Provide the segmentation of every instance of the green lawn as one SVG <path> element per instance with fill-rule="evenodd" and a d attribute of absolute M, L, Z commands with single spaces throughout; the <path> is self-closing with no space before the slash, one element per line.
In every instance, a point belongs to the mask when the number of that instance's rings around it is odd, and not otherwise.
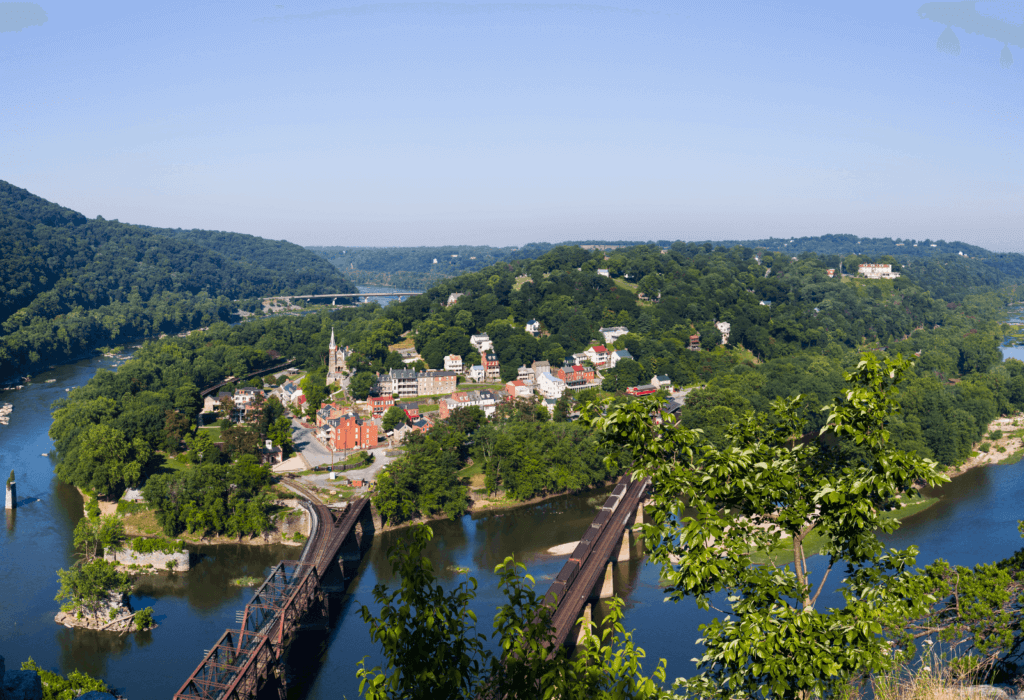
<path fill-rule="evenodd" d="M 425 412 L 436 411 L 439 409 L 439 404 L 420 404 L 419 409 L 421 413 Z"/>
<path fill-rule="evenodd" d="M 218 424 L 211 426 L 204 426 L 198 429 L 207 433 L 211 438 L 215 442 L 219 442 L 221 438 L 221 429 Z"/>

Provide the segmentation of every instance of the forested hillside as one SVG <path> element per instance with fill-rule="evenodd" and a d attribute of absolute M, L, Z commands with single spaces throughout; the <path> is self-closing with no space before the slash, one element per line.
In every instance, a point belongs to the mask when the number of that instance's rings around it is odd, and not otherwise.
<path fill-rule="evenodd" d="M 0 180 L 0 381 L 43 365 L 60 362 L 98 346 L 115 345 L 131 339 L 181 331 L 228 318 L 238 307 L 231 301 L 273 294 L 356 290 L 332 265 L 298 245 L 235 233 L 159 229 L 85 217 Z"/>
<path fill-rule="evenodd" d="M 501 261 L 536 257 L 552 248 L 553 244 L 536 243 L 521 247 L 463 246 L 371 247 L 328 247 L 312 246 L 308 248 L 329 261 L 356 283 L 379 284 L 412 289 L 425 289 L 440 280 L 479 270 Z"/>
<path fill-rule="evenodd" d="M 57 475 L 70 482 L 117 490 L 107 475 L 117 473 L 80 444 L 97 429 L 137 465 L 118 477 L 119 482 L 145 481 L 150 469 L 142 463 L 196 414 L 197 388 L 271 364 L 276 356 L 296 357 L 320 386 L 332 326 L 340 344 L 351 346 L 352 394 L 364 399 L 379 371 L 403 366 L 402 357 L 388 348 L 409 333 L 427 364 L 440 368 L 447 353 L 461 354 L 468 365 L 479 360 L 469 343 L 471 333 L 487 332 L 495 345 L 503 379 L 515 377 L 519 366 L 542 358 L 561 366 L 566 355 L 601 341 L 601 326 L 625 325 L 629 330 L 612 345 L 633 355 L 605 373 L 603 386 L 574 396 L 578 402 L 604 395 L 631 402 L 624 389 L 666 373 L 675 385 L 692 387 L 676 418 L 718 445 L 729 441 L 728 429 L 747 411 L 764 411 L 773 398 L 804 395 L 803 416 L 812 428 L 822 425 L 821 408 L 843 391 L 843 373 L 856 366 L 863 352 L 901 355 L 914 361 L 914 372 L 901 387 L 899 412 L 888 425 L 896 444 L 947 464 L 963 462 L 998 414 L 1024 410 L 1024 363 L 999 358 L 1007 293 L 996 288 L 949 303 L 908 278 L 873 280 L 827 276 L 828 259 L 807 253 L 796 256 L 677 243 L 664 253 L 657 246 L 636 246 L 607 252 L 560 246 L 534 260 L 511 260 L 437 284 L 424 294 L 390 305 L 323 309 L 309 316 L 262 319 L 234 326 L 218 323 L 202 334 L 148 344 L 115 374 L 102 372 L 57 407 L 52 434 L 61 460 Z M 459 473 L 470 457 L 486 477 L 486 490 L 524 499 L 553 490 L 578 488 L 616 473 L 599 466 L 601 455 L 579 431 L 536 424 L 550 420 L 546 408 L 514 404 L 489 421 L 466 417 L 409 443 L 415 458 L 396 462 L 381 483 L 382 504 L 398 520 L 425 512 L 464 511 L 466 490 Z M 522 326 L 532 318 L 541 322 L 540 336 L 529 335 Z M 552 418 L 566 422 L 571 407 L 560 404 Z M 700 335 L 700 352 L 687 349 L 694 334 Z M 310 390 L 310 411 L 325 397 Z M 727 339 L 716 327 L 717 321 L 731 324 Z M 447 301 L 452 291 L 465 295 L 449 307 Z M 473 448 L 452 450 L 450 441 Z"/>

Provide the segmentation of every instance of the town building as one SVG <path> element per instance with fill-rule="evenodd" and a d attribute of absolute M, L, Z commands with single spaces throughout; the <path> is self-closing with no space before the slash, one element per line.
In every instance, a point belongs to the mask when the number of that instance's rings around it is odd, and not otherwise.
<path fill-rule="evenodd" d="M 579 353 L 575 353 L 571 356 L 572 362 L 566 364 L 582 364 L 588 360 L 588 356 L 584 351 Z"/>
<path fill-rule="evenodd" d="M 488 381 L 496 381 L 500 380 L 500 368 L 498 359 L 496 354 L 488 352 L 483 355 L 481 360 L 485 373 L 485 379 Z"/>
<path fill-rule="evenodd" d="M 464 296 L 464 293 L 451 293 L 448 298 L 446 303 L 446 307 L 450 307 L 455 304 L 456 304 L 459 299 Z"/>
<path fill-rule="evenodd" d="M 557 400 L 564 394 L 566 387 L 564 381 L 553 375 L 549 372 L 542 372 L 537 379 L 537 388 L 543 397 Z"/>
<path fill-rule="evenodd" d="M 283 451 L 281 447 L 273 445 L 271 440 L 267 439 L 260 451 L 261 453 L 261 463 L 275 465 L 283 462 Z"/>
<path fill-rule="evenodd" d="M 639 397 L 653 394 L 657 392 L 658 388 L 651 384 L 649 384 L 626 388 L 626 393 L 629 395 Z"/>
<path fill-rule="evenodd" d="M 597 274 L 605 277 L 609 277 L 610 279 L 610 274 L 608 269 L 597 269 Z"/>
<path fill-rule="evenodd" d="M 468 392 L 455 392 L 450 396 L 440 400 L 438 415 L 442 420 L 446 420 L 454 409 L 476 406 L 482 409 L 487 416 L 493 415 L 499 398 L 492 392 L 488 390 L 480 390 Z"/>
<path fill-rule="evenodd" d="M 724 322 L 718 322 L 715 324 L 722 337 L 721 344 L 726 345 L 731 332 L 731 323 L 722 321 Z"/>
<path fill-rule="evenodd" d="M 829 278 L 834 278 L 835 273 L 835 269 L 833 268 L 829 268 L 825 270 Z"/>
<path fill-rule="evenodd" d="M 506 383 L 505 386 L 505 390 L 508 400 L 511 400 L 517 398 L 528 398 L 531 396 L 532 392 L 522 380 L 514 380 Z"/>
<path fill-rule="evenodd" d="M 608 351 L 606 347 L 602 345 L 596 345 L 587 349 L 584 354 L 589 362 L 596 367 L 605 367 L 608 362 Z"/>
<path fill-rule="evenodd" d="M 483 365 L 475 365 L 470 368 L 468 375 L 470 379 L 476 382 L 483 382 L 485 378 L 485 370 Z"/>
<path fill-rule="evenodd" d="M 235 391 L 232 399 L 234 406 L 234 410 L 232 420 L 237 421 L 249 421 L 253 419 L 255 413 L 263 403 L 266 395 L 263 390 L 250 387 L 243 387 Z"/>
<path fill-rule="evenodd" d="M 609 355 L 609 362 L 608 364 L 609 368 L 614 368 L 621 360 L 628 359 L 634 359 L 630 352 L 626 349 L 613 351 Z"/>
<path fill-rule="evenodd" d="M 564 383 L 566 389 L 574 391 L 578 391 L 596 386 L 595 379 L 596 374 L 593 368 L 581 365 L 572 365 L 574 366 L 558 368 L 557 378 Z"/>
<path fill-rule="evenodd" d="M 402 403 L 396 405 L 405 413 L 407 422 L 412 422 L 419 419 L 421 416 L 418 403 Z"/>
<path fill-rule="evenodd" d="M 541 399 L 541 403 L 549 412 L 553 417 L 558 401 L 554 399 L 544 398 Z"/>
<path fill-rule="evenodd" d="M 493 343 L 487 334 L 477 334 L 470 337 L 470 344 L 482 355 L 486 352 L 493 349 Z"/>
<path fill-rule="evenodd" d="M 900 277 L 900 273 L 892 271 L 892 264 L 860 264 L 858 268 L 858 274 L 871 279 L 894 279 Z"/>
<path fill-rule="evenodd" d="M 693 351 L 701 351 L 700 340 L 700 334 L 695 334 L 690 336 L 688 350 Z"/>
<path fill-rule="evenodd" d="M 387 394 L 376 396 L 371 394 L 367 398 L 367 405 L 371 412 L 375 416 L 380 416 L 387 412 L 388 409 L 395 405 L 395 399 L 391 394 Z"/>
<path fill-rule="evenodd" d="M 349 409 L 340 407 L 334 404 L 326 404 L 316 413 L 317 438 L 331 450 L 370 449 L 377 447 L 378 437 L 378 426 L 371 421 L 365 421 Z"/>
<path fill-rule="evenodd" d="M 540 374 L 547 371 L 550 371 L 551 367 L 549 362 L 543 360 L 539 360 L 532 363 L 531 367 L 534 381 L 536 381 Z"/>
<path fill-rule="evenodd" d="M 535 319 L 531 319 L 526 323 L 525 327 L 525 331 L 530 334 L 536 336 L 540 334 L 540 323 Z"/>
<path fill-rule="evenodd" d="M 453 371 L 445 370 L 441 371 L 437 370 L 429 370 L 421 372 L 417 375 L 417 383 L 418 395 L 425 396 L 451 393 L 456 390 L 457 380 L 457 374 Z"/>
<path fill-rule="evenodd" d="M 347 360 L 352 351 L 347 347 L 341 348 L 337 347 L 333 326 L 328 349 L 328 370 L 326 378 L 326 383 L 328 386 L 337 381 L 341 381 L 345 372 L 347 372 Z"/>
<path fill-rule="evenodd" d="M 528 381 L 532 382 L 534 379 L 534 371 L 531 366 L 523 365 L 518 368 L 517 373 L 517 379 L 524 382 Z"/>
<path fill-rule="evenodd" d="M 463 361 L 460 355 L 452 354 L 444 357 L 444 369 L 447 371 L 451 371 L 460 374 L 463 372 Z"/>
<path fill-rule="evenodd" d="M 399 398 L 413 397 L 418 395 L 418 379 L 417 372 L 412 369 L 403 369 L 401 370 L 393 369 L 381 377 L 378 382 L 379 390 L 379 394 L 397 394 Z"/>
<path fill-rule="evenodd" d="M 654 386 L 658 389 L 666 389 L 670 391 L 672 390 L 672 382 L 670 377 L 666 375 L 656 375 L 651 380 L 650 384 Z"/>
<path fill-rule="evenodd" d="M 619 338 L 629 333 L 628 327 L 623 326 L 617 326 L 613 327 L 600 327 L 599 331 L 602 335 L 606 344 L 612 344 Z"/>

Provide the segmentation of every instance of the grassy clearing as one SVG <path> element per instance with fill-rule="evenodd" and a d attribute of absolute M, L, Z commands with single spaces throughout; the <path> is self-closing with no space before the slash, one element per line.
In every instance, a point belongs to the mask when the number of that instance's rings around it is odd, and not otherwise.
<path fill-rule="evenodd" d="M 162 531 L 156 519 L 155 510 L 150 510 L 142 512 L 126 515 L 123 520 L 126 533 L 130 536 L 141 536 L 161 534 Z"/>
<path fill-rule="evenodd" d="M 481 464 L 473 464 L 457 472 L 457 476 L 461 478 L 468 478 L 472 479 L 472 477 L 483 474 L 483 469 Z"/>
<path fill-rule="evenodd" d="M 435 403 L 428 404 L 420 404 L 419 409 L 421 413 L 436 411 L 439 409 L 439 404 Z"/>
<path fill-rule="evenodd" d="M 632 283 L 628 282 L 621 278 L 613 278 L 613 283 L 617 286 L 633 294 L 637 294 L 638 284 L 636 283 Z"/>
<path fill-rule="evenodd" d="M 389 351 L 398 351 L 406 349 L 410 349 L 415 347 L 415 343 L 413 337 L 408 337 L 398 343 L 390 346 L 388 348 Z"/>
<path fill-rule="evenodd" d="M 513 289 L 515 291 L 520 291 L 523 285 L 528 282 L 532 283 L 532 278 L 528 276 L 519 276 L 515 278 Z"/>

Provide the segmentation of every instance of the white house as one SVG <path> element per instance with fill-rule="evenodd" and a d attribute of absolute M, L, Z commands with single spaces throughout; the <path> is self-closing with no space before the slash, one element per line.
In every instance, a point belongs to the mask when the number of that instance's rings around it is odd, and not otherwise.
<path fill-rule="evenodd" d="M 620 326 L 603 328 L 598 329 L 602 335 L 606 344 L 612 344 L 619 338 L 624 335 L 629 333 L 628 327 Z"/>
<path fill-rule="evenodd" d="M 586 359 L 590 361 L 593 366 L 598 367 L 603 367 L 607 365 L 608 361 L 608 351 L 606 347 L 602 345 L 596 345 L 589 348 L 585 351 Z"/>
<path fill-rule="evenodd" d="M 469 372 L 469 376 L 473 381 L 480 382 L 484 381 L 485 377 L 485 370 L 483 365 L 475 365 L 470 368 Z"/>
<path fill-rule="evenodd" d="M 451 293 L 447 300 L 446 307 L 449 307 L 456 303 L 457 303 L 458 299 L 465 295 L 463 293 Z"/>
<path fill-rule="evenodd" d="M 731 323 L 722 321 L 724 322 L 718 322 L 715 324 L 720 333 L 722 337 L 721 344 L 726 346 L 731 330 Z"/>
<path fill-rule="evenodd" d="M 558 400 L 562 396 L 565 390 L 565 385 L 563 381 L 554 376 L 549 372 L 542 372 L 537 379 L 537 387 L 540 392 L 545 398 Z"/>
<path fill-rule="evenodd" d="M 670 377 L 666 375 L 656 375 L 651 379 L 650 384 L 651 384 L 659 389 L 666 389 L 671 391 L 672 387 L 672 383 Z"/>
<path fill-rule="evenodd" d="M 521 381 L 528 381 L 533 382 L 535 377 L 534 369 L 531 366 L 523 365 L 518 368 L 517 375 L 517 379 Z"/>
<path fill-rule="evenodd" d="M 544 398 L 546 399 L 542 399 L 542 403 L 544 407 L 548 409 L 549 413 L 553 416 L 557 405 L 557 400 Z"/>
<path fill-rule="evenodd" d="M 858 268 L 858 274 L 871 279 L 894 279 L 900 277 L 900 273 L 892 271 L 892 264 L 860 264 Z"/>
<path fill-rule="evenodd" d="M 444 358 L 444 369 L 447 371 L 453 371 L 461 374 L 463 371 L 463 361 L 460 355 L 451 354 Z"/>
<path fill-rule="evenodd" d="M 472 335 L 470 339 L 471 345 L 476 348 L 481 355 L 485 352 L 493 349 L 493 344 L 488 335 L 486 334 L 479 334 L 477 335 Z"/>
<path fill-rule="evenodd" d="M 539 335 L 540 331 L 540 323 L 536 319 L 532 319 L 526 323 L 525 327 L 525 331 L 535 336 Z"/>
<path fill-rule="evenodd" d="M 608 269 L 597 269 L 597 274 L 607 277 L 611 277 Z"/>
<path fill-rule="evenodd" d="M 613 368 L 617 365 L 619 361 L 626 359 L 634 359 L 630 352 L 624 349 L 622 350 L 613 351 L 609 356 L 609 368 Z"/>

